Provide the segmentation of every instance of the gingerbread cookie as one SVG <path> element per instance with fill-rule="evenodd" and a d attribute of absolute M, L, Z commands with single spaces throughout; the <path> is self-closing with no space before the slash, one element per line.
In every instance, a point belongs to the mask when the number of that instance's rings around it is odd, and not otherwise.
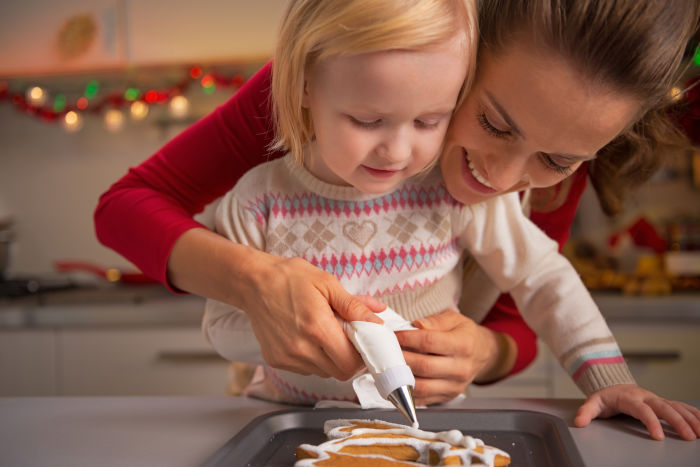
<path fill-rule="evenodd" d="M 329 440 L 319 445 L 301 444 L 296 450 L 298 460 L 294 467 L 328 466 L 332 467 L 359 466 L 426 466 L 461 465 L 493 467 L 506 466 L 510 464 L 510 456 L 504 451 L 484 444 L 482 440 L 464 435 L 457 430 L 438 432 L 430 432 L 380 420 L 336 419 L 326 421 L 323 428 Z"/>

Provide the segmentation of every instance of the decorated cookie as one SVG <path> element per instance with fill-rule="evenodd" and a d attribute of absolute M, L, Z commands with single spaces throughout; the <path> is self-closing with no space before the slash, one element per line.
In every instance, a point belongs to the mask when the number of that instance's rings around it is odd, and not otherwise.
<path fill-rule="evenodd" d="M 484 444 L 482 440 L 464 435 L 458 430 L 431 432 L 380 420 L 336 419 L 327 421 L 323 428 L 329 440 L 319 445 L 301 444 L 296 450 L 298 460 L 294 467 L 315 466 L 343 467 L 348 466 L 426 466 L 461 465 L 495 467 L 510 465 L 510 457 L 506 452 Z"/>

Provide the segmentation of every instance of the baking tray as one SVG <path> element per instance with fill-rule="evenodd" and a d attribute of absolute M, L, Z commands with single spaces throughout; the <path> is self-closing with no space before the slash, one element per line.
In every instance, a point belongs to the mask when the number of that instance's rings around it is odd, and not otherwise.
<path fill-rule="evenodd" d="M 560 418 L 544 413 L 529 411 L 506 410 L 434 409 L 418 409 L 419 428 L 431 431 L 458 429 L 468 435 L 482 439 L 487 444 L 502 449 L 511 455 L 511 467 L 581 467 L 585 466 L 566 424 Z M 206 461 L 203 467 L 238 467 L 242 466 L 291 467 L 296 460 L 295 448 L 302 443 L 317 444 L 327 441 L 322 427 L 326 420 L 335 418 L 378 419 L 396 423 L 407 423 L 397 410 L 385 409 L 369 410 L 329 408 L 320 409 L 300 408 L 269 413 L 253 420 Z"/>

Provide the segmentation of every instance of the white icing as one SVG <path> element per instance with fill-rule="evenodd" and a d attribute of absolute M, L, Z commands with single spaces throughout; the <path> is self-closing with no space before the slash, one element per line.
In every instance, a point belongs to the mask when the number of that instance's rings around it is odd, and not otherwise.
<path fill-rule="evenodd" d="M 299 447 L 307 451 L 315 453 L 318 457 L 311 459 L 303 459 L 296 462 L 295 467 L 313 466 L 315 462 L 330 458 L 328 452 L 338 452 L 346 445 L 357 445 L 362 446 L 373 445 L 378 443 L 385 444 L 409 445 L 419 452 L 419 457 L 414 465 L 428 466 L 430 450 L 434 451 L 441 459 L 454 456 L 459 457 L 463 465 L 482 465 L 486 467 L 493 467 L 496 455 L 511 457 L 506 453 L 499 449 L 484 445 L 482 440 L 464 435 L 459 430 L 452 430 L 440 432 L 430 432 L 411 427 L 378 420 L 350 420 L 336 419 L 327 421 L 323 426 L 329 441 L 316 446 L 305 444 Z M 344 428 L 351 427 L 359 423 L 375 423 L 390 426 L 382 429 L 356 427 L 350 431 Z M 405 435 L 411 438 L 385 438 L 380 436 L 388 434 Z M 394 460 L 386 456 L 369 454 L 360 457 L 375 458 Z M 354 438 L 355 435 L 376 434 L 378 437 Z M 473 450 L 478 446 L 484 446 L 484 451 L 483 455 Z"/>

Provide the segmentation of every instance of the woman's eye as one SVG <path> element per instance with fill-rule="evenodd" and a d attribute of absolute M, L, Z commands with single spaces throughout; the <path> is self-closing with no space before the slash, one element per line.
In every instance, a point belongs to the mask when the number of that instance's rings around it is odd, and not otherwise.
<path fill-rule="evenodd" d="M 368 129 L 373 129 L 379 127 L 382 123 L 381 119 L 373 120 L 369 121 L 356 118 L 352 116 L 348 116 L 349 120 L 355 125 L 361 128 Z"/>
<path fill-rule="evenodd" d="M 509 137 L 512 132 L 501 130 L 493 126 L 488 120 L 484 112 L 480 112 L 477 116 L 478 121 L 480 125 L 490 134 L 496 137 L 503 138 Z"/>
<path fill-rule="evenodd" d="M 550 156 L 544 153 L 540 153 L 541 158 L 546 167 L 562 175 L 567 176 L 572 172 L 570 166 L 566 166 L 559 164 Z"/>

